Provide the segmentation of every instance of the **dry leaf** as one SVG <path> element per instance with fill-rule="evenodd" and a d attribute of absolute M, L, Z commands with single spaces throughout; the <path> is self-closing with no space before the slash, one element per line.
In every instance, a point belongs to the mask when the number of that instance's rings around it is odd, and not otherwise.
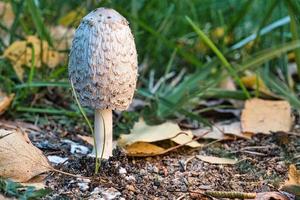
<path fill-rule="evenodd" d="M 1 1 L 0 4 L 0 16 L 1 24 L 7 28 L 9 30 L 14 22 L 15 16 L 10 3 L 8 3 Z M 9 44 L 10 33 L 5 30 L 2 30 L 2 27 L 0 30 L 0 36 L 4 44 L 7 45 Z"/>
<path fill-rule="evenodd" d="M 30 67 L 32 64 L 32 59 L 34 56 L 34 66 L 38 68 L 44 63 L 50 68 L 56 67 L 61 61 L 61 55 L 56 51 L 50 50 L 47 42 L 39 39 L 35 36 L 27 36 L 26 40 L 20 41 L 16 41 L 13 43 L 5 50 L 3 55 L 12 62 L 15 71 L 19 79 L 23 80 L 24 69 L 21 67 L 24 65 Z M 34 51 L 34 55 L 32 54 Z"/>
<path fill-rule="evenodd" d="M 236 90 L 236 86 L 232 78 L 230 77 L 225 78 L 227 79 L 222 80 L 222 82 L 220 84 L 220 88 L 227 90 L 234 91 Z"/>
<path fill-rule="evenodd" d="M 10 130 L 0 129 L 0 177 L 12 179 L 19 182 L 26 182 L 34 177 L 50 170 L 51 166 L 49 165 L 47 160 L 39 149 L 33 146 L 29 139 L 27 135 L 17 130 Z"/>
<path fill-rule="evenodd" d="M 143 120 L 141 120 L 135 124 L 130 134 L 124 134 L 120 135 L 120 140 L 119 138 L 118 143 L 120 146 L 124 146 L 132 144 L 136 142 L 154 142 L 169 139 L 177 143 L 178 144 L 183 144 L 189 141 L 191 142 L 185 145 L 192 147 L 199 147 L 202 145 L 196 141 L 191 141 L 192 139 L 193 139 L 193 135 L 191 131 L 182 131 L 177 124 L 171 122 L 167 122 L 160 125 L 152 126 L 147 125 Z"/>
<path fill-rule="evenodd" d="M 55 26 L 50 28 L 50 30 L 51 38 L 52 38 L 54 42 L 53 41 L 56 50 L 66 50 L 70 48 L 71 46 L 72 41 L 74 37 L 75 32 L 75 28 L 69 28 L 64 26 L 58 25 L 60 26 Z M 64 55 L 67 56 L 67 54 Z"/>
<path fill-rule="evenodd" d="M 246 101 L 245 107 L 242 112 L 241 120 L 241 124 L 243 132 L 256 133 L 265 133 L 267 134 L 271 132 L 286 132 L 290 131 L 293 123 L 293 119 L 290 104 L 286 101 L 275 101 L 256 99 L 251 99 Z"/>
<path fill-rule="evenodd" d="M 284 183 L 287 184 L 300 184 L 300 171 L 298 171 L 295 165 L 291 165 L 289 166 L 288 175 L 288 180 Z"/>
<path fill-rule="evenodd" d="M 231 140 L 235 139 L 235 137 L 247 139 L 251 139 L 252 134 L 242 133 L 241 129 L 241 125 L 240 122 L 233 122 L 229 124 L 228 123 L 220 122 L 221 123 L 217 123 L 211 128 L 208 127 L 194 130 L 192 131 L 195 136 L 198 136 L 207 132 L 209 132 L 207 134 L 203 136 L 204 139 L 208 139 L 225 140 Z"/>
<path fill-rule="evenodd" d="M 12 94 L 8 95 L 3 92 L 0 89 L 0 115 L 4 113 L 10 105 L 14 97 L 14 94 Z"/>
<path fill-rule="evenodd" d="M 237 163 L 238 161 L 235 159 L 223 158 L 212 156 L 206 156 L 200 155 L 196 155 L 197 158 L 205 162 L 207 162 L 213 164 L 224 164 L 224 165 L 226 164 L 233 165 Z"/>
<path fill-rule="evenodd" d="M 275 95 L 267 88 L 265 84 L 261 78 L 254 74 L 255 75 L 248 75 L 241 78 L 242 83 L 248 88 L 250 88 L 254 90 L 257 90 L 265 94 L 267 94 L 273 96 Z"/>
<path fill-rule="evenodd" d="M 165 149 L 156 145 L 150 143 L 144 142 L 136 142 L 132 144 L 125 147 L 125 149 L 127 153 L 128 156 L 147 156 L 156 155 L 163 152 Z"/>
<path fill-rule="evenodd" d="M 300 197 L 300 171 L 298 170 L 297 169 L 295 165 L 291 165 L 289 166 L 288 175 L 288 180 L 286 180 L 284 184 L 281 188 L 281 190 L 288 192 L 288 193 L 296 195 L 298 197 Z"/>
<path fill-rule="evenodd" d="M 94 146 L 94 138 L 89 136 L 77 135 L 79 138 L 91 145 Z"/>

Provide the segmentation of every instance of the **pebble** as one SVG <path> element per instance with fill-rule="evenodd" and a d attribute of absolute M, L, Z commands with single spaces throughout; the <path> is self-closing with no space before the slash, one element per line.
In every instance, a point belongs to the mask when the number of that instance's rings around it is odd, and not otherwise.
<path fill-rule="evenodd" d="M 111 200 L 115 199 L 120 196 L 121 196 L 121 193 L 117 190 L 116 189 L 111 187 L 111 188 L 108 189 L 102 192 L 102 194 L 105 200 Z"/>
<path fill-rule="evenodd" d="M 127 173 L 126 169 L 122 167 L 120 167 L 119 170 L 119 174 L 124 175 Z"/>
<path fill-rule="evenodd" d="M 136 191 L 135 187 L 132 185 L 127 185 L 126 188 L 128 190 L 134 192 Z"/>
<path fill-rule="evenodd" d="M 59 156 L 53 155 L 49 155 L 51 156 L 47 156 L 48 160 L 52 163 L 56 165 L 63 163 L 68 160 L 68 158 L 64 158 Z"/>
<path fill-rule="evenodd" d="M 126 181 L 131 182 L 136 182 L 136 180 L 134 176 L 130 175 L 131 176 L 126 176 L 125 179 Z"/>
<path fill-rule="evenodd" d="M 139 173 L 140 173 L 140 175 L 144 176 L 144 175 L 148 174 L 147 173 L 145 169 L 141 169 Z"/>

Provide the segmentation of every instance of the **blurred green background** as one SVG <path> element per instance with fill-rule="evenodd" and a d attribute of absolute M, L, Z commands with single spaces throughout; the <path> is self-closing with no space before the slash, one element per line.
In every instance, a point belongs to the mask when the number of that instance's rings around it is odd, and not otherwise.
<path fill-rule="evenodd" d="M 176 0 L 169 1 L 157 0 L 98 1 L 94 0 L 81 1 L 73 0 L 13 0 L 11 1 L 1 1 L 0 14 L 0 88 L 8 94 L 15 93 L 12 105 L 6 114 L 7 118 L 19 118 L 29 121 L 44 123 L 50 118 L 67 125 L 77 121 L 83 121 L 78 107 L 73 98 L 68 80 L 67 65 L 69 48 L 73 33 L 83 16 L 98 7 L 109 7 L 115 9 L 128 19 L 136 41 L 139 61 L 139 80 L 134 103 L 129 111 L 115 114 L 117 120 L 115 127 L 116 133 L 127 132 L 141 115 L 151 125 L 170 119 L 188 123 L 209 124 L 211 120 L 218 118 L 218 114 L 211 116 L 212 111 L 220 109 L 225 110 L 240 109 L 239 102 L 251 97 L 258 97 L 270 99 L 286 99 L 297 111 L 300 107 L 299 94 L 300 60 L 300 42 L 299 38 L 300 14 L 300 1 L 296 0 Z M 55 52 L 60 57 L 54 64 L 48 59 L 43 59 L 43 51 Z M 33 45 L 28 36 L 36 35 L 41 43 L 40 47 Z M 16 73 L 16 66 L 24 70 L 22 77 Z M 92 117 L 93 111 L 86 108 L 87 116 Z M 19 44 L 12 48 L 13 43 L 24 40 L 24 44 Z M 21 47 L 25 48 L 26 61 L 22 62 L 24 52 Z M 49 47 L 43 47 L 46 42 Z"/>

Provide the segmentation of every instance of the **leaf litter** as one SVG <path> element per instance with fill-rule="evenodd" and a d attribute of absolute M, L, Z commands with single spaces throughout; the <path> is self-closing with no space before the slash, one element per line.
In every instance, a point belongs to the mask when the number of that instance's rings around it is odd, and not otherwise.
<path fill-rule="evenodd" d="M 47 160 L 39 149 L 32 145 L 29 139 L 25 133 L 18 130 L 10 130 L 0 129 L 0 176 L 4 178 L 9 178 L 19 182 L 26 182 L 34 177 L 46 172 L 48 172 L 51 168 Z"/>

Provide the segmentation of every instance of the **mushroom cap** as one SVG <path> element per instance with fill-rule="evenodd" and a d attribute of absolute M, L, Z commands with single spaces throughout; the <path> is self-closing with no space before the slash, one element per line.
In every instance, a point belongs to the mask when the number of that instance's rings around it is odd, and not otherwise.
<path fill-rule="evenodd" d="M 75 33 L 69 57 L 69 77 L 73 84 L 74 88 L 78 95 L 81 105 L 90 107 L 96 109 L 100 109 L 123 110 L 127 109 L 132 100 L 136 86 L 137 76 L 137 54 L 133 36 L 130 29 L 128 21 L 116 11 L 112 9 L 102 8 L 98 8 L 84 17 L 81 22 Z"/>

